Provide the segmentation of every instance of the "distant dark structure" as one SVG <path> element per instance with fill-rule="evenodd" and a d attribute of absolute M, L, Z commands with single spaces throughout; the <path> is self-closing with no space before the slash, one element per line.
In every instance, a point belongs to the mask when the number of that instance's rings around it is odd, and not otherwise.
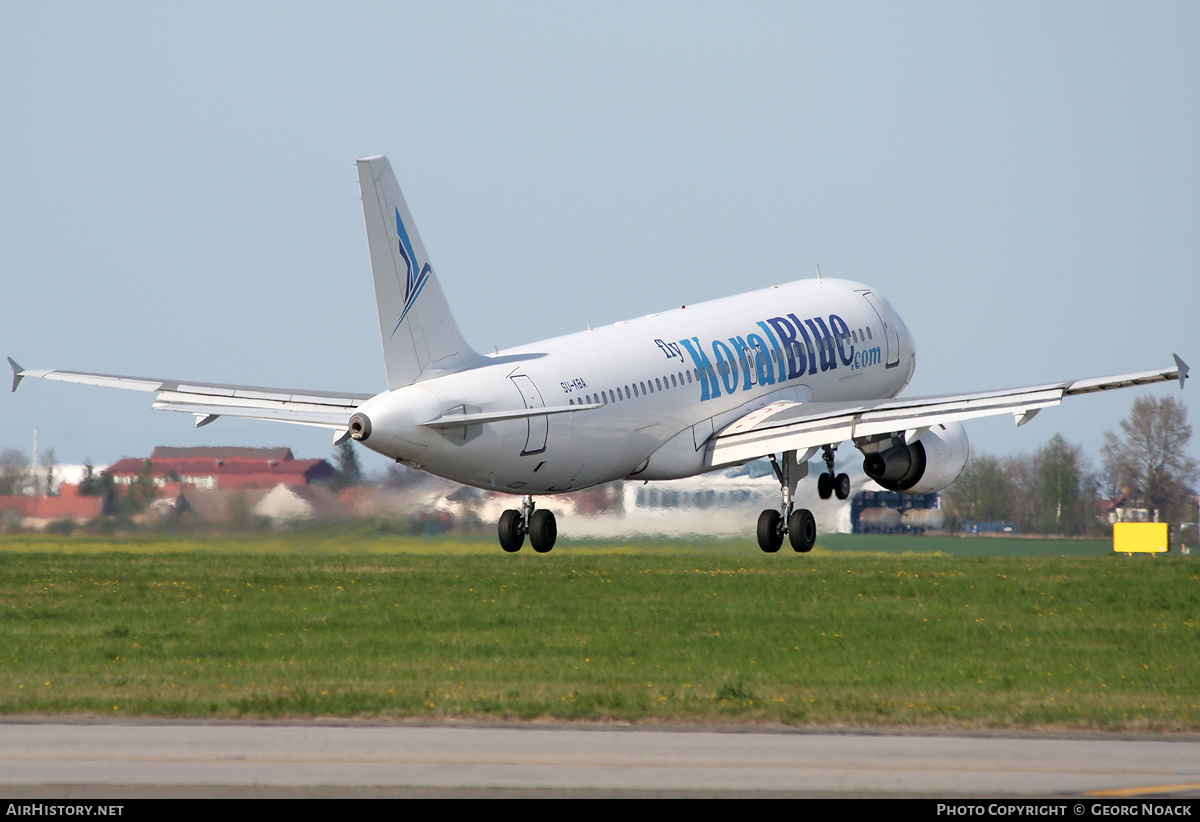
<path fill-rule="evenodd" d="M 1015 534 L 1020 533 L 1020 527 L 1018 522 L 1014 521 L 1005 521 L 998 520 L 994 521 L 982 522 L 967 521 L 963 523 L 961 529 L 963 533 L 975 534 L 984 533 Z"/>
<path fill-rule="evenodd" d="M 919 534 L 924 532 L 941 530 L 944 524 L 944 515 L 938 505 L 938 493 L 912 496 L 891 491 L 863 491 L 851 498 L 851 529 L 853 533 L 908 533 Z"/>

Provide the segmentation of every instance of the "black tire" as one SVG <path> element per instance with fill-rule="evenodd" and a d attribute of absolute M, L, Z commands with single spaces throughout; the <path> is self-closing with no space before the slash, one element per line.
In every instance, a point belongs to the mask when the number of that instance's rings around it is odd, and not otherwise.
<path fill-rule="evenodd" d="M 535 511 L 530 518 L 529 533 L 531 544 L 535 551 L 539 553 L 547 553 L 553 548 L 557 535 L 557 529 L 555 517 L 550 510 L 539 509 Z"/>
<path fill-rule="evenodd" d="M 815 518 L 809 509 L 796 509 L 789 518 L 789 541 L 796 552 L 805 553 L 810 552 L 815 543 L 817 532 Z"/>
<path fill-rule="evenodd" d="M 827 473 L 821 473 L 818 477 L 818 483 L 817 488 L 819 497 L 824 500 L 830 498 L 834 491 L 834 485 L 832 476 Z"/>
<path fill-rule="evenodd" d="M 781 516 L 779 512 L 774 510 L 764 510 L 759 516 L 757 528 L 757 537 L 760 548 L 767 553 L 776 553 L 782 545 L 783 541 L 782 529 L 780 528 Z"/>
<path fill-rule="evenodd" d="M 851 484 L 849 476 L 844 473 L 837 475 L 834 481 L 834 490 L 835 494 L 839 500 L 845 500 L 849 498 L 851 493 Z"/>
<path fill-rule="evenodd" d="M 524 540 L 524 532 L 521 522 L 522 518 L 520 512 L 514 509 L 510 509 L 503 512 L 499 520 L 498 531 L 500 545 L 505 552 L 511 553 L 518 552 L 522 547 Z"/>

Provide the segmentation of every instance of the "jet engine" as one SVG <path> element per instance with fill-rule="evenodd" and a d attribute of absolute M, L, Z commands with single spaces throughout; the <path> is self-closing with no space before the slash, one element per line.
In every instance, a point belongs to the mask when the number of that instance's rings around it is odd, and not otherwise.
<path fill-rule="evenodd" d="M 950 485 L 962 472 L 969 457 L 968 437 L 960 423 L 952 423 L 933 425 L 919 440 L 910 444 L 893 438 L 892 444 L 866 455 L 863 466 L 866 475 L 885 489 L 916 495 L 939 491 Z"/>

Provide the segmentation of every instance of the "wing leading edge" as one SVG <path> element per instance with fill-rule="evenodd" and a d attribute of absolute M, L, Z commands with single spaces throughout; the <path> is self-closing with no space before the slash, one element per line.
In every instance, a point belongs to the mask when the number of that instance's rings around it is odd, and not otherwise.
<path fill-rule="evenodd" d="M 879 437 L 903 435 L 908 442 L 915 442 L 933 425 L 1012 413 L 1018 426 L 1026 423 L 1044 408 L 1059 405 L 1064 397 L 1175 380 L 1182 386 L 1190 369 L 1176 354 L 1174 367 L 1105 377 L 995 391 L 919 398 L 898 398 L 850 402 L 778 402 L 745 415 L 714 434 L 709 446 L 713 468 L 787 451 L 799 451 L 851 440 L 866 442 Z"/>
<path fill-rule="evenodd" d="M 374 396 L 369 394 L 353 394 L 208 383 L 57 370 L 41 370 L 23 369 L 9 357 L 9 363 L 14 373 L 12 391 L 16 389 L 22 379 L 28 377 L 146 392 L 158 392 L 152 408 L 195 414 L 197 428 L 223 416 L 287 422 L 347 431 L 350 417 L 359 404 Z"/>

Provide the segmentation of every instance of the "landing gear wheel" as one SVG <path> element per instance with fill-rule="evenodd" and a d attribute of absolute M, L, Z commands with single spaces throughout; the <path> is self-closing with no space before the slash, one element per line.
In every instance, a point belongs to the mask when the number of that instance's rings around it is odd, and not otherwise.
<path fill-rule="evenodd" d="M 821 499 L 829 499 L 832 495 L 834 491 L 834 484 L 833 477 L 827 473 L 823 473 L 818 476 L 818 480 L 817 484 L 818 494 Z"/>
<path fill-rule="evenodd" d="M 789 541 L 796 552 L 805 553 L 810 552 L 815 543 L 817 530 L 814 515 L 807 509 L 796 509 L 789 518 Z"/>
<path fill-rule="evenodd" d="M 524 541 L 524 530 L 522 525 L 520 512 L 514 509 L 508 509 L 503 512 L 499 520 L 498 529 L 499 540 L 502 548 L 505 552 L 513 553 L 519 551 Z"/>
<path fill-rule="evenodd" d="M 553 548 L 557 535 L 557 529 L 555 517 L 551 511 L 543 509 L 538 509 L 532 515 L 529 526 L 529 534 L 531 543 L 535 551 L 539 553 L 547 553 Z"/>
<path fill-rule="evenodd" d="M 851 490 L 850 479 L 847 474 L 843 473 L 838 475 L 833 481 L 833 489 L 836 495 L 839 500 L 845 500 L 849 498 Z"/>
<path fill-rule="evenodd" d="M 773 554 L 779 550 L 783 542 L 783 535 L 781 527 L 781 516 L 779 512 L 774 510 L 764 510 L 758 519 L 757 534 L 758 543 L 762 551 Z"/>

